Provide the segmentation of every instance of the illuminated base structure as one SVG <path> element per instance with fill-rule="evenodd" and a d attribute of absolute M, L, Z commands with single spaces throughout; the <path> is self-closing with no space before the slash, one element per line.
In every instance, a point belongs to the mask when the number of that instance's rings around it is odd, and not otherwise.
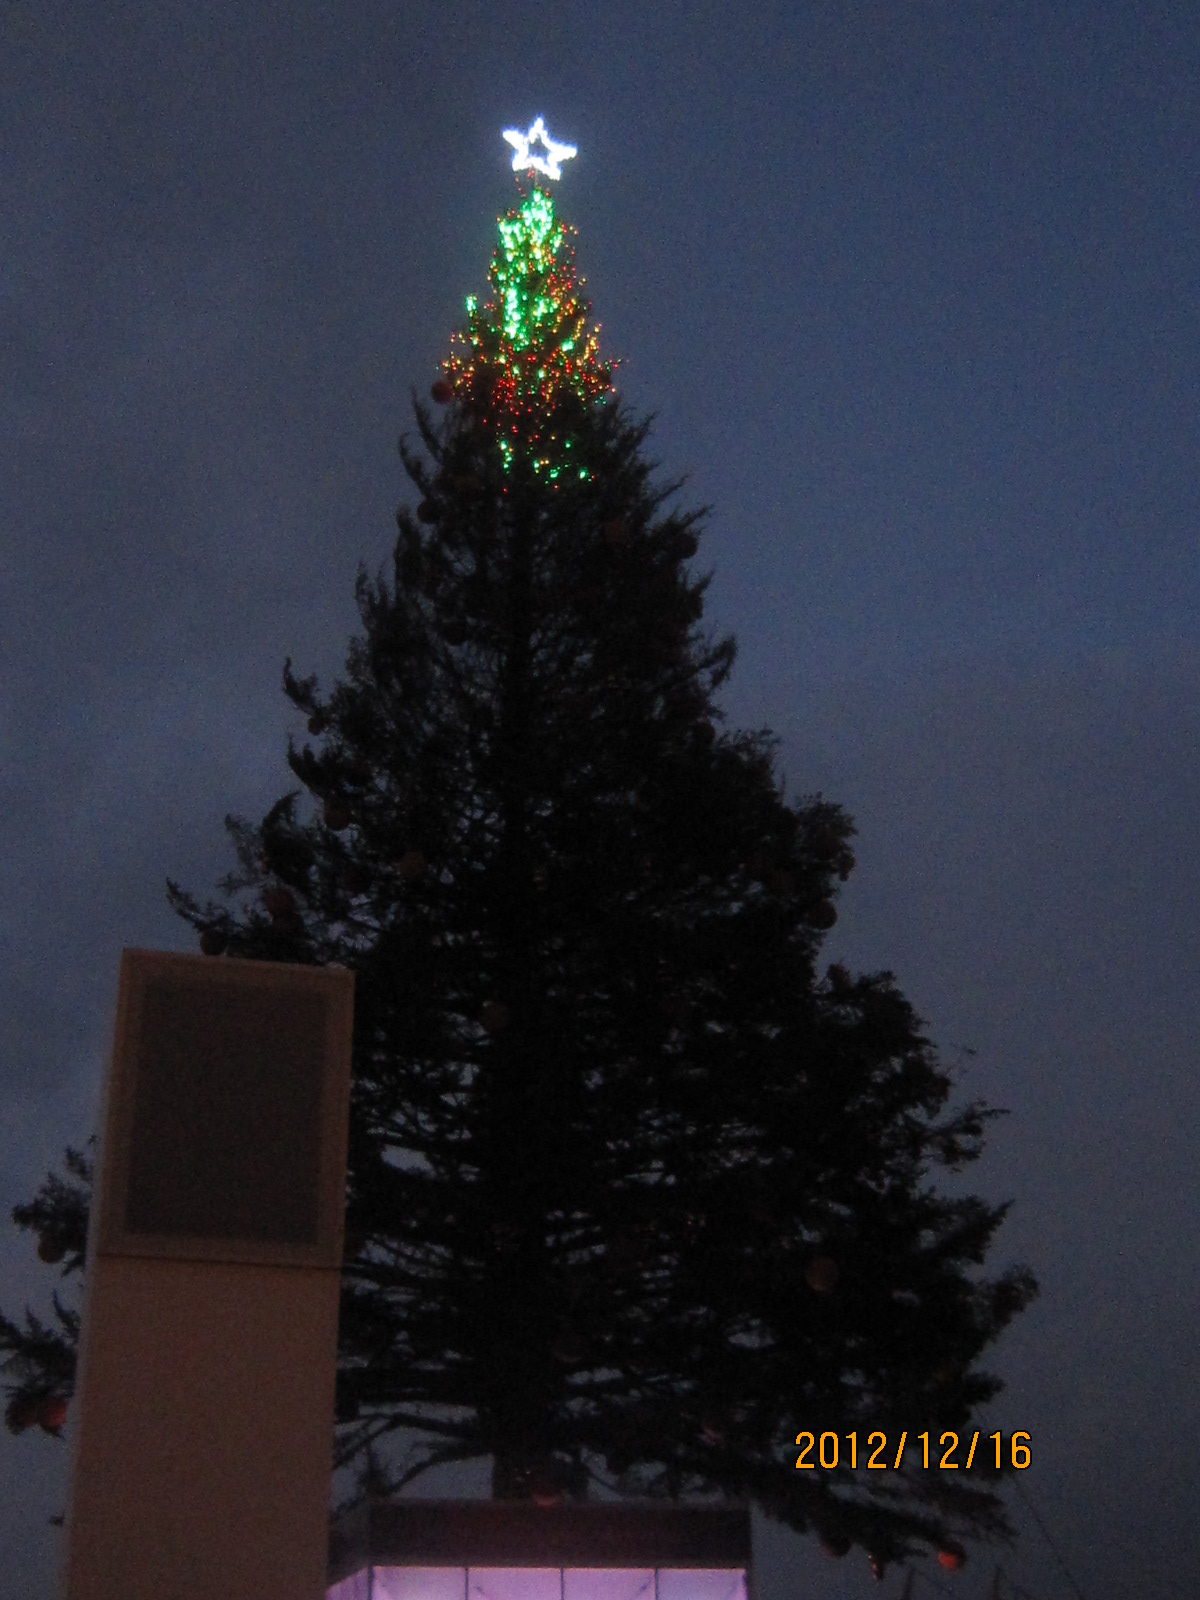
<path fill-rule="evenodd" d="M 659 1502 L 582 1503 L 540 1506 L 531 1501 L 374 1500 L 364 1504 L 335 1524 L 331 1534 L 328 1600 L 751 1600 L 751 1532 L 749 1508 L 741 1505 L 665 1505 Z"/>

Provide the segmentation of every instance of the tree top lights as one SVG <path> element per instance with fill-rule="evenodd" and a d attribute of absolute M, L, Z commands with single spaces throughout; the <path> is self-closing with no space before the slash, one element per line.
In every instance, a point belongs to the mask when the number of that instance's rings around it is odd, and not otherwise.
<path fill-rule="evenodd" d="M 543 120 L 539 115 L 525 133 L 515 129 L 504 130 L 503 138 L 515 149 L 511 168 L 516 172 L 535 171 L 553 180 L 562 176 L 560 162 L 577 156 L 577 147 L 553 140 L 547 132 Z M 539 144 L 545 152 L 544 156 L 535 152 Z"/>
<path fill-rule="evenodd" d="M 562 413 L 562 402 L 595 403 L 611 388 L 613 365 L 598 359 L 598 327 L 588 325 L 592 306 L 582 294 L 571 242 L 574 230 L 558 219 L 549 183 L 561 176 L 561 162 L 576 155 L 575 147 L 550 138 L 540 117 L 524 132 L 508 129 L 503 136 L 513 149 L 521 201 L 498 220 L 499 239 L 489 271 L 490 297 L 483 306 L 474 294 L 466 298 L 467 324 L 455 337 L 445 366 L 448 396 L 452 391 L 489 429 L 494 427 L 506 466 L 522 453 L 550 480 L 588 475 L 582 464 L 571 461 L 571 426 Z"/>

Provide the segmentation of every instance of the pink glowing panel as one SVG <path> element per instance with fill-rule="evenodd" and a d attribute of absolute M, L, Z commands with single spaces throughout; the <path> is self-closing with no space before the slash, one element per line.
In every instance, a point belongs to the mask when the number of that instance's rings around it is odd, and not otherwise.
<path fill-rule="evenodd" d="M 370 1600 L 748 1600 L 745 1573 L 740 1569 L 661 1568 L 656 1575 L 653 1569 L 571 1568 L 469 1568 L 376 1566 Z M 327 1600 L 368 1600 L 365 1572 L 330 1589 Z"/>
<path fill-rule="evenodd" d="M 747 1600 L 746 1577 L 743 1569 L 660 1568 L 658 1573 L 657 1600 Z"/>
<path fill-rule="evenodd" d="M 500 1568 L 473 1567 L 469 1569 L 467 1600 L 561 1600 L 562 1581 L 559 1568 Z"/>
<path fill-rule="evenodd" d="M 564 1570 L 563 1600 L 654 1600 L 654 1569 L 569 1568 Z"/>
<path fill-rule="evenodd" d="M 374 1570 L 373 1600 L 465 1600 L 466 1573 L 464 1567 L 409 1567 L 377 1566 Z M 326 1600 L 335 1600 L 332 1593 Z"/>

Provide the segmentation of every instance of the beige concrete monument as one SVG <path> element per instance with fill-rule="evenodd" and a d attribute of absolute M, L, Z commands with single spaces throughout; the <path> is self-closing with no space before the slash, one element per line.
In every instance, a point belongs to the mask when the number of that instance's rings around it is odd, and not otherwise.
<path fill-rule="evenodd" d="M 78 1380 L 68 1428 L 72 1451 L 62 1595 L 69 1600 L 320 1600 L 325 1591 L 353 1005 L 353 973 L 344 969 L 126 950 L 123 954 L 88 1248 Z"/>

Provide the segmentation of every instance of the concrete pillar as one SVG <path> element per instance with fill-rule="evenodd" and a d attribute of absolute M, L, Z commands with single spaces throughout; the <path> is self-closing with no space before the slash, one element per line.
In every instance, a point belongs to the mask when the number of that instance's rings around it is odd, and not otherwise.
<path fill-rule="evenodd" d="M 325 1589 L 353 1007 L 353 973 L 340 969 L 126 950 L 123 954 L 90 1228 L 77 1388 L 68 1425 L 72 1451 L 62 1595 L 69 1600 L 322 1600 Z"/>

